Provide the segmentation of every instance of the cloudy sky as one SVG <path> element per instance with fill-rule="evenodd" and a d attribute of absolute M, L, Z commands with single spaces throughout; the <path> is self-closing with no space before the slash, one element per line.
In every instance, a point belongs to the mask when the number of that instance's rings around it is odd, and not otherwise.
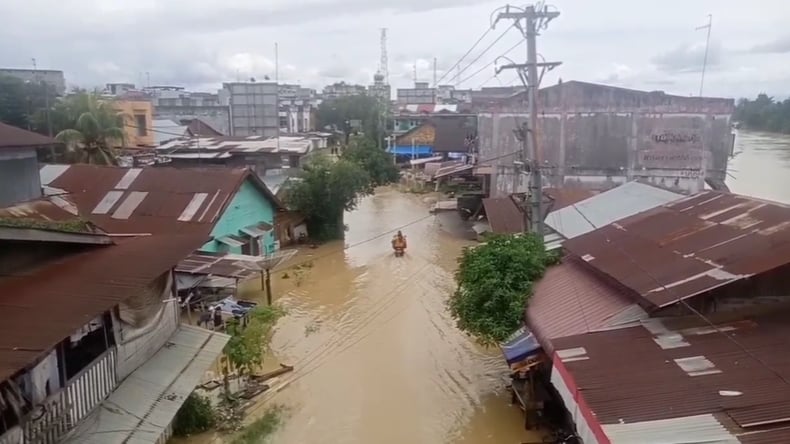
<path fill-rule="evenodd" d="M 505 3 L 466 0 L 190 0 L 1 0 L 3 21 L 0 31 L 0 66 L 29 67 L 34 56 L 40 67 L 64 70 L 69 84 L 90 87 L 115 82 L 151 83 L 181 85 L 200 90 L 215 90 L 223 81 L 274 76 L 275 42 L 279 44 L 279 80 L 317 88 L 340 80 L 369 84 L 379 64 L 379 28 L 387 27 L 390 83 L 397 88 L 412 84 L 415 63 L 419 80 L 432 81 L 433 57 L 437 57 L 440 79 L 490 26 L 490 14 Z M 751 96 L 763 91 L 782 98 L 790 94 L 790 4 L 782 0 L 755 0 L 750 3 L 731 0 L 557 0 L 551 3 L 562 13 L 539 38 L 538 51 L 548 60 L 564 63 L 544 78 L 544 84 L 573 79 L 687 95 L 698 94 L 705 43 L 705 31 L 694 29 L 706 23 L 708 13 L 714 16 L 704 94 L 731 97 Z M 440 83 L 461 81 L 461 87 L 495 86 L 515 83 L 515 74 L 506 72 L 495 78 L 492 62 L 518 42 L 521 36 L 513 28 L 474 64 L 468 65 L 508 27 L 503 21 L 461 65 L 460 77 L 454 68 Z M 516 61 L 523 60 L 525 49 L 521 45 L 508 54 Z"/>

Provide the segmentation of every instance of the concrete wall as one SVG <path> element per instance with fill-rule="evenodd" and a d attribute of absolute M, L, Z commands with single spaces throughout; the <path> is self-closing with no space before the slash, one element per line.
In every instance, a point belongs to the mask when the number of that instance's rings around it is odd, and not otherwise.
<path fill-rule="evenodd" d="M 541 90 L 539 101 L 540 112 L 538 134 L 540 152 L 547 184 L 555 187 L 570 186 L 605 189 L 625 181 L 639 179 L 682 192 L 694 192 L 702 188 L 706 179 L 723 185 L 732 145 L 730 118 L 734 105 L 732 100 L 670 96 L 660 92 L 643 92 L 577 82 L 570 82 Z M 501 195 L 513 192 L 513 163 L 518 157 L 510 154 L 521 150 L 521 145 L 512 131 L 527 120 L 526 104 L 522 95 L 479 112 L 480 158 L 497 167 L 492 177 L 492 190 Z"/>
<path fill-rule="evenodd" d="M 113 106 L 123 117 L 125 126 L 123 127 L 126 137 L 124 146 L 131 147 L 151 147 L 156 146 L 156 141 L 153 131 L 153 116 L 154 114 L 152 102 L 143 100 L 114 100 Z"/>
<path fill-rule="evenodd" d="M 278 87 L 276 83 L 225 83 L 220 93 L 220 101 L 226 101 L 230 108 L 231 135 L 238 136 L 260 135 L 270 137 L 275 137 L 279 135 L 279 124 Z"/>
<path fill-rule="evenodd" d="M 41 187 L 38 169 L 38 163 L 35 149 L 5 149 L 0 152 L 0 207 L 4 207 L 17 202 L 27 201 L 41 197 Z"/>
<path fill-rule="evenodd" d="M 274 220 L 275 207 L 258 188 L 248 180 L 243 184 L 213 228 L 211 235 L 215 238 L 230 235 L 239 236 L 241 228 L 264 222 L 273 226 Z M 242 253 L 241 248 L 231 248 L 214 240 L 204 245 L 200 250 L 214 252 Z M 261 238 L 261 251 L 267 253 L 273 253 L 275 240 L 273 230 L 272 230 Z"/>

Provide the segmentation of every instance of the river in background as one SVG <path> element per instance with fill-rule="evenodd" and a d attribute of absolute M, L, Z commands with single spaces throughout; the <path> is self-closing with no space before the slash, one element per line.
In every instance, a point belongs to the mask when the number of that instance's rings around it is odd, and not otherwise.
<path fill-rule="evenodd" d="M 727 180 L 727 184 L 732 192 L 790 204 L 790 135 L 786 135 L 744 131 L 738 131 L 735 141 L 734 158 L 730 161 L 728 169 L 730 175 Z"/>

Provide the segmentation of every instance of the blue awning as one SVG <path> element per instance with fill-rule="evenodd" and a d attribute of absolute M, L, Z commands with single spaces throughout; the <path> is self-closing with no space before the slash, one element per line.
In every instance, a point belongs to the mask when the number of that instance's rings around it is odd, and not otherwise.
<path fill-rule="evenodd" d="M 397 155 L 429 155 L 433 153 L 433 147 L 428 145 L 418 145 L 414 146 L 410 145 L 398 145 L 390 148 L 390 152 L 394 153 Z"/>
<path fill-rule="evenodd" d="M 506 342 L 501 344 L 500 346 L 507 363 L 511 365 L 519 363 L 539 354 L 543 350 L 534 334 L 523 326 L 511 335 Z"/>

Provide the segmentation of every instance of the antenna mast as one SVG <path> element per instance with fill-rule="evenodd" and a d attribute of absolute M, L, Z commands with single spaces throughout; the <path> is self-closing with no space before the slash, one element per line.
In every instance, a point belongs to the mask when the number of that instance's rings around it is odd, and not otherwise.
<path fill-rule="evenodd" d="M 380 73 L 384 76 L 384 80 L 385 84 L 389 84 L 388 66 L 387 43 L 387 28 L 381 28 L 380 47 L 380 64 L 379 69 Z"/>

